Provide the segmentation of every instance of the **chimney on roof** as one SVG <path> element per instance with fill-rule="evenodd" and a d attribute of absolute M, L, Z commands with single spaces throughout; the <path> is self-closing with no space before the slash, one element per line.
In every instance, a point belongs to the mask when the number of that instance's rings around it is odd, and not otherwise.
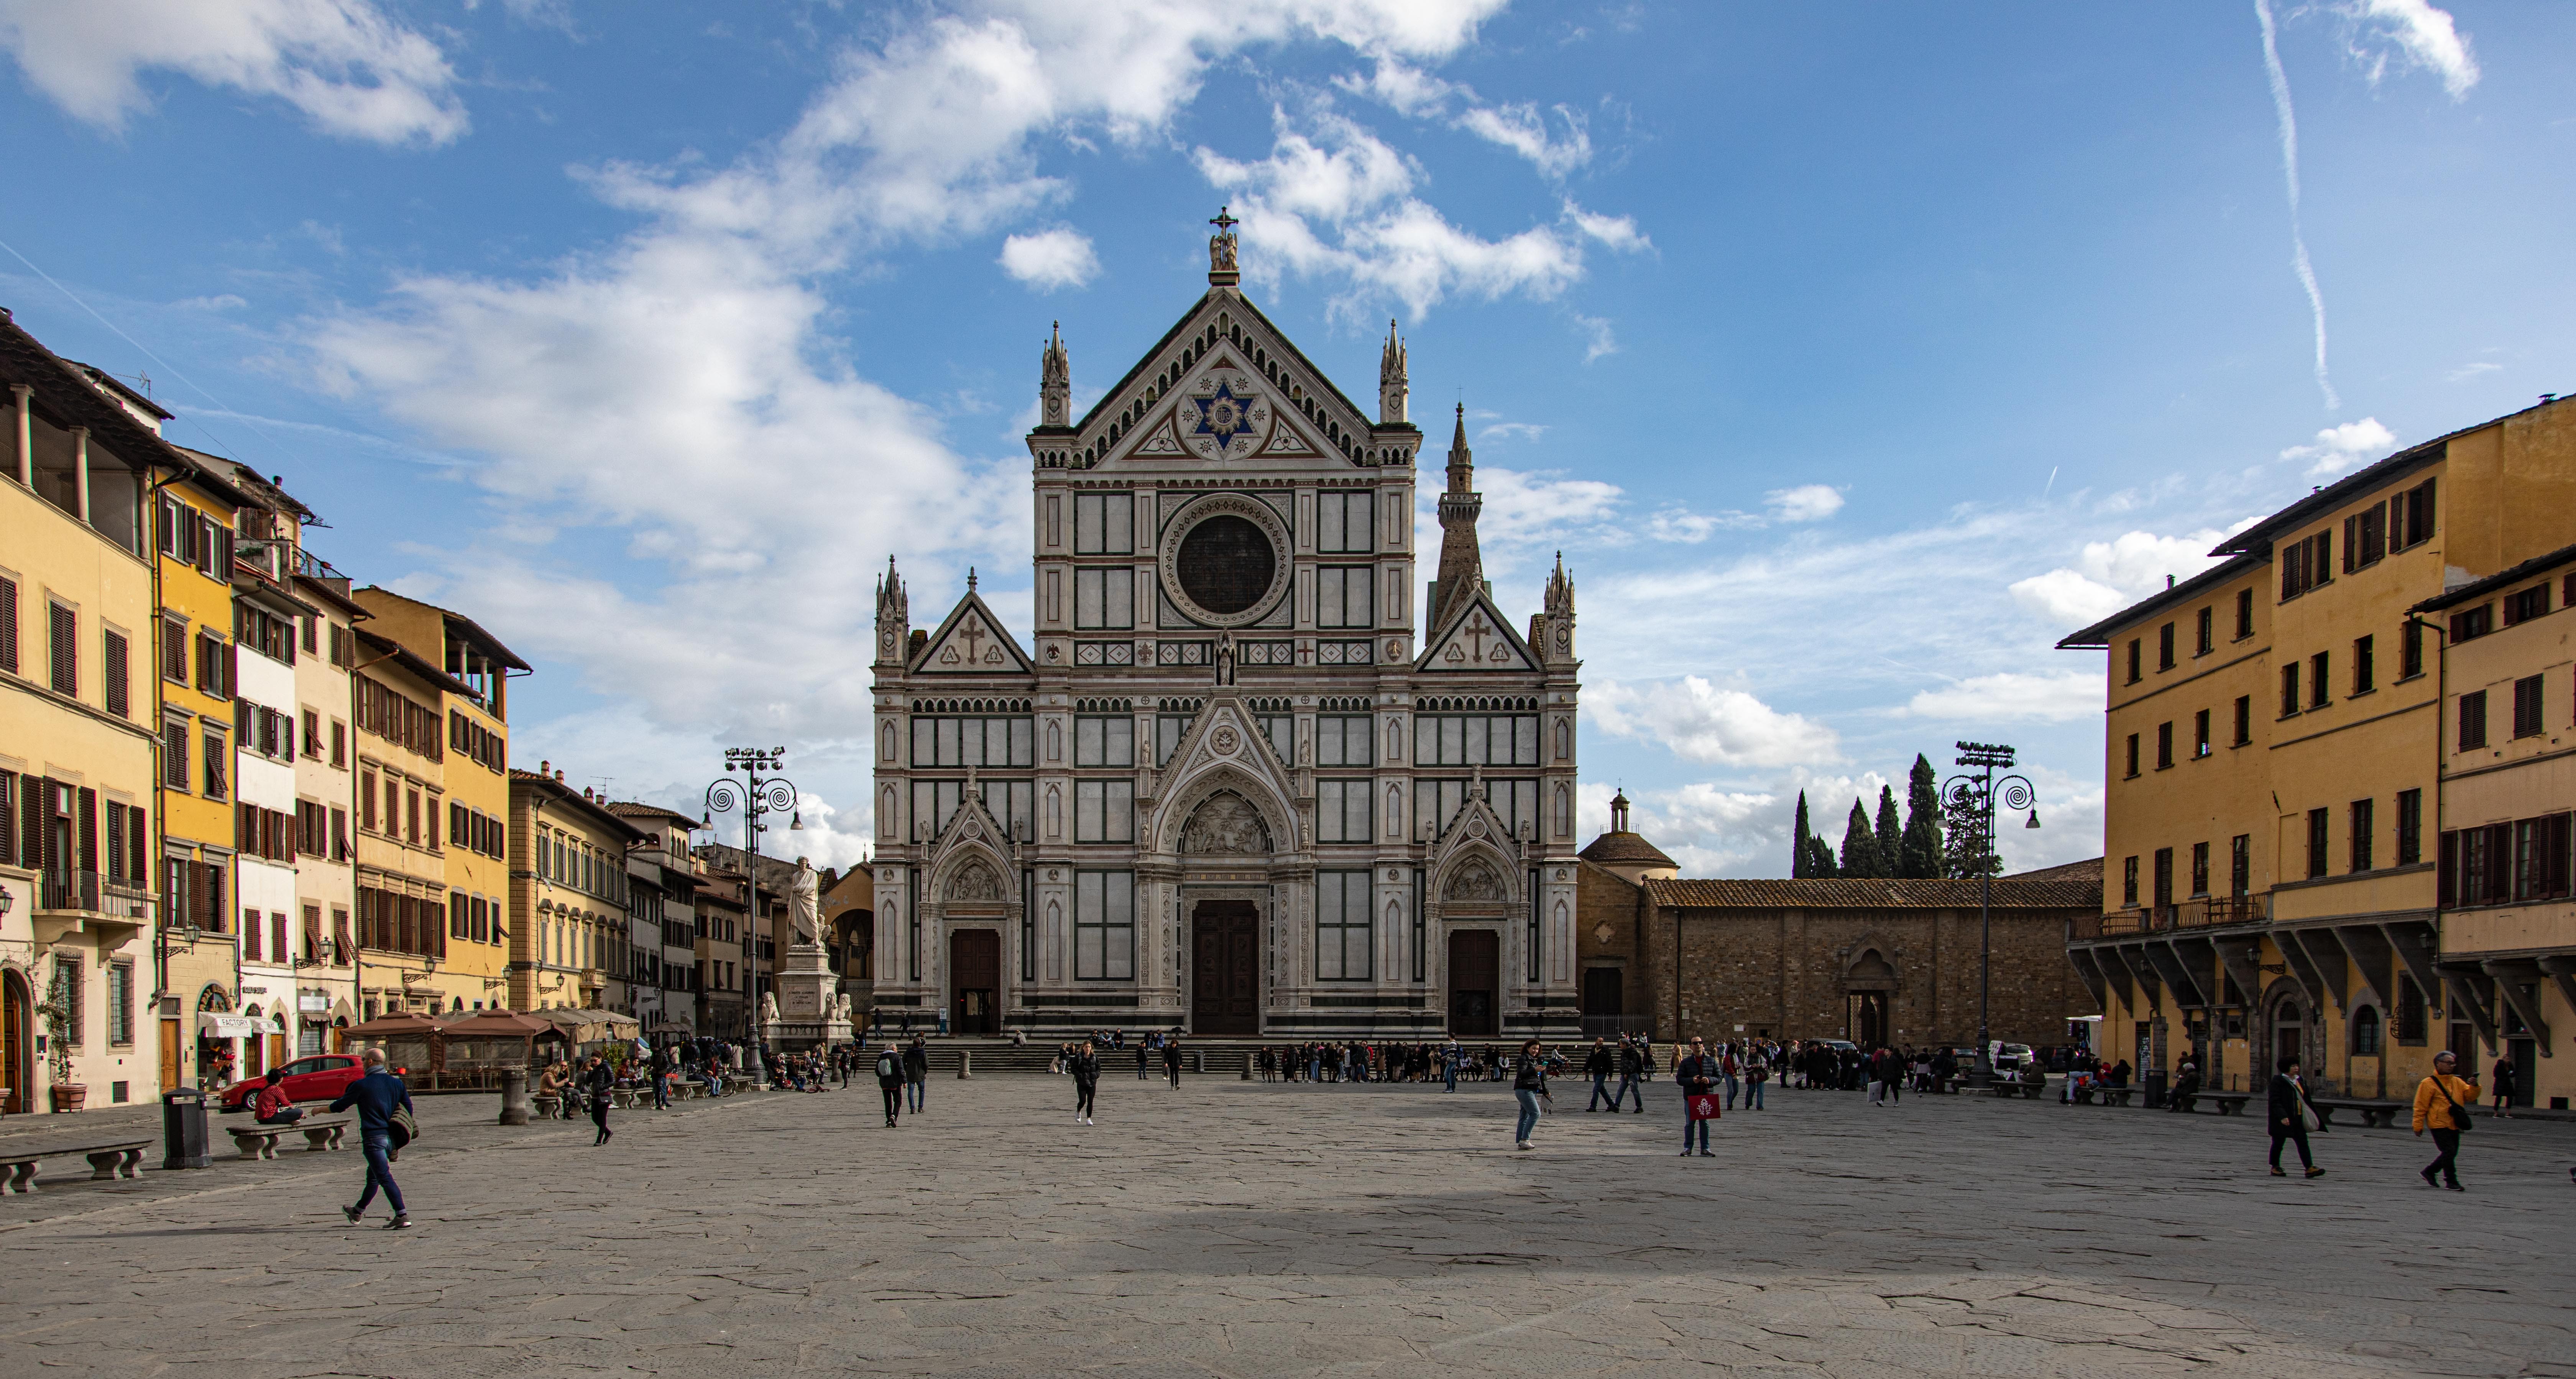
<path fill-rule="evenodd" d="M 541 777 L 550 775 L 550 760 L 541 759 L 538 773 Z"/>
<path fill-rule="evenodd" d="M 553 780 L 559 784 L 563 783 L 565 779 L 565 773 L 560 769 L 556 769 L 553 773 Z"/>

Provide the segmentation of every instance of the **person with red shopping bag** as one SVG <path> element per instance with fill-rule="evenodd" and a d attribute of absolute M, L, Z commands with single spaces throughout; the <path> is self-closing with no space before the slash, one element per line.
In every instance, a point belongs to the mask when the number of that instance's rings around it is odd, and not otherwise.
<path fill-rule="evenodd" d="M 1707 1052 L 1702 1038 L 1694 1037 L 1689 1043 L 1690 1053 L 1676 1065 L 1676 1080 L 1684 1092 L 1686 1115 L 1683 1156 L 1691 1154 L 1694 1131 L 1698 1140 L 1698 1152 L 1704 1157 L 1714 1157 L 1708 1146 L 1708 1125 L 1720 1117 L 1722 1105 L 1716 1086 L 1723 1076 L 1722 1062 Z"/>

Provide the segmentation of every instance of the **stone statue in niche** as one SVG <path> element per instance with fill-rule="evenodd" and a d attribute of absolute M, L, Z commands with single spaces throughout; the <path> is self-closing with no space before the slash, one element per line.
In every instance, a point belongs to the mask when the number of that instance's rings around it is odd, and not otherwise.
<path fill-rule="evenodd" d="M 1000 882 L 989 866 L 979 859 L 967 863 L 955 876 L 950 885 L 948 899 L 952 901 L 973 902 L 1000 902 L 1003 898 Z"/>
<path fill-rule="evenodd" d="M 1471 860 L 1458 871 L 1449 883 L 1445 899 L 1454 902 L 1479 903 L 1502 903 L 1508 899 L 1501 878 L 1483 861 Z"/>
<path fill-rule="evenodd" d="M 1265 855 L 1271 850 L 1267 830 L 1256 810 L 1241 797 L 1231 794 L 1216 794 L 1199 807 L 1183 831 L 1182 848 L 1183 853 Z"/>

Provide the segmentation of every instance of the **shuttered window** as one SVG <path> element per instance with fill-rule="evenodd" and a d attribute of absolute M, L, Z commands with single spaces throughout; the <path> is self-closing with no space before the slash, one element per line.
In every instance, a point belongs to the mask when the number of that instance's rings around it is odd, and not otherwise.
<path fill-rule="evenodd" d="M 121 633 L 110 631 L 103 633 L 102 674 L 103 678 L 104 706 L 109 713 L 121 718 L 131 717 L 131 695 L 128 639 Z"/>
<path fill-rule="evenodd" d="M 76 696 L 78 692 L 78 624 L 76 612 L 62 605 L 49 602 L 50 685 L 57 693 Z"/>
<path fill-rule="evenodd" d="M 18 585 L 14 579 L 0 578 L 0 669 L 12 674 L 20 672 L 18 601 Z"/>

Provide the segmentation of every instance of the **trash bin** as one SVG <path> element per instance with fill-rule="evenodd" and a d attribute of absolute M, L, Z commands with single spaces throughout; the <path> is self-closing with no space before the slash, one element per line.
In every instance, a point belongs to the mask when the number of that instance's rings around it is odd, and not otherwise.
<path fill-rule="evenodd" d="M 2145 1072 L 2142 1079 L 2145 1096 L 2145 1106 L 2150 1109 L 2160 1109 L 2165 1106 L 2167 1098 L 2168 1075 L 2164 1070 L 2151 1068 Z"/>
<path fill-rule="evenodd" d="M 165 1170 L 204 1169 L 210 1166 L 206 1104 L 204 1094 L 194 1087 L 180 1087 L 164 1093 Z"/>

